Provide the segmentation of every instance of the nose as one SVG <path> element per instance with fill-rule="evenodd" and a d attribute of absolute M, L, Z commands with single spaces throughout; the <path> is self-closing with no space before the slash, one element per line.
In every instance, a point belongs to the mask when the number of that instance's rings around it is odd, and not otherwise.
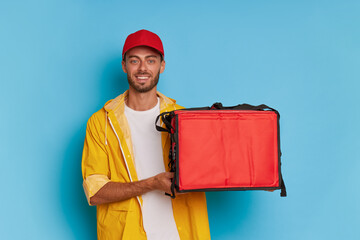
<path fill-rule="evenodd" d="M 141 71 L 146 71 L 147 67 L 146 69 L 146 61 L 140 61 L 139 68 L 138 70 Z"/>

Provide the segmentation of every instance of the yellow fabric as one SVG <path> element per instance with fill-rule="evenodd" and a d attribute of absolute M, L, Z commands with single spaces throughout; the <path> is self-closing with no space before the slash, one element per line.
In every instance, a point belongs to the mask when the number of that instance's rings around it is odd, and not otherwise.
<path fill-rule="evenodd" d="M 126 92 L 105 104 L 104 108 L 92 115 L 88 122 L 84 147 L 82 162 L 82 171 L 84 182 L 84 188 L 89 200 L 105 184 L 107 180 L 115 182 L 129 182 L 138 180 L 133 160 L 133 156 L 130 131 L 124 112 L 124 101 L 129 93 Z M 146 239 L 146 234 L 143 227 L 141 210 L 142 198 L 139 196 L 124 201 L 108 204 L 97 205 L 97 220 L 98 240 L 131 239 Z M 201 240 L 210 239 L 210 235 L 206 203 L 205 193 L 187 193 L 178 195 L 172 201 L 174 217 L 178 230 L 181 239 L 189 240 L 193 239 L 197 239 Z M 169 111 L 182 108 L 173 100 L 158 92 L 160 100 L 160 112 Z M 166 133 L 162 133 L 162 138 L 163 154 L 165 167 L 168 171 L 168 156 L 170 145 L 169 135 Z"/>
<path fill-rule="evenodd" d="M 96 174 L 88 176 L 83 182 L 83 185 L 86 197 L 90 206 L 90 197 L 91 197 L 101 189 L 106 183 L 110 181 L 108 177 L 105 175 L 97 174 Z"/>

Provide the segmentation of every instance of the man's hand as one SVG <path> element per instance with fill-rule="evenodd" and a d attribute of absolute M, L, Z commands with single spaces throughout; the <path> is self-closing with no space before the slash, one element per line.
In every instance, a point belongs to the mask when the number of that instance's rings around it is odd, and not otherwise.
<path fill-rule="evenodd" d="M 153 186 L 154 190 L 158 190 L 163 191 L 169 194 L 171 194 L 171 180 L 174 176 L 174 173 L 172 172 L 163 172 L 153 177 Z"/>
<path fill-rule="evenodd" d="M 145 194 L 147 192 L 155 190 L 159 190 L 171 194 L 171 180 L 174 176 L 174 173 L 170 172 L 164 172 L 150 178 L 139 181 L 127 183 L 113 182 L 109 182 L 104 185 L 95 195 L 90 198 L 90 205 L 97 205 L 101 204 L 121 201 L 126 200 L 130 198 Z"/>

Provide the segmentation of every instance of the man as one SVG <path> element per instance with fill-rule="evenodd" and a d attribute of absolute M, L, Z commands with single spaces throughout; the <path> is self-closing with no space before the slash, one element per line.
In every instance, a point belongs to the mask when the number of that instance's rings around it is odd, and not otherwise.
<path fill-rule="evenodd" d="M 82 162 L 83 185 L 89 204 L 97 206 L 97 219 L 98 239 L 167 239 L 210 239 L 205 193 L 194 193 L 178 194 L 174 200 L 165 195 L 164 192 L 170 193 L 171 179 L 173 175 L 168 168 L 168 156 L 170 145 L 170 140 L 167 133 L 158 133 L 155 128 L 155 117 L 162 112 L 182 108 L 173 100 L 156 91 L 159 75 L 165 70 L 164 50 L 160 38 L 155 34 L 146 30 L 141 30 L 128 36 L 124 45 L 122 67 L 127 76 L 130 88 L 124 93 L 114 99 L 107 102 L 104 107 L 93 115 L 88 121 L 84 146 Z"/>

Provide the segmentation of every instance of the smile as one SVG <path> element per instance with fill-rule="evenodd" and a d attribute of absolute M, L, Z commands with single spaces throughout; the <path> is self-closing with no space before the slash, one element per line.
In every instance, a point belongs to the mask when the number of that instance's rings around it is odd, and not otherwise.
<path fill-rule="evenodd" d="M 145 80 L 149 79 L 149 76 L 136 76 L 137 79 L 141 80 Z"/>

